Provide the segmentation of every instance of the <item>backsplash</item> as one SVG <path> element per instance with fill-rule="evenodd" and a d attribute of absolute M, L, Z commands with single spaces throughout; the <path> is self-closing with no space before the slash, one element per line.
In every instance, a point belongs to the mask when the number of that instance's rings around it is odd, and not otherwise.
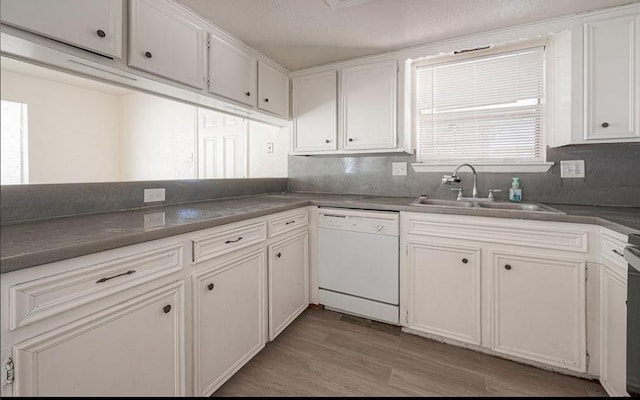
<path fill-rule="evenodd" d="M 45 219 L 65 216 L 122 210 L 144 207 L 143 197 L 144 189 L 166 188 L 166 201 L 160 204 L 166 205 L 228 197 L 267 193 L 282 192 L 287 190 L 287 178 L 264 178 L 262 179 L 217 179 L 152 181 L 101 183 L 16 185 L 0 186 L 0 223 L 4 224 L 21 221 Z"/>
<path fill-rule="evenodd" d="M 512 176 L 520 177 L 524 202 L 537 202 L 561 204 L 596 205 L 640 206 L 640 144 L 634 143 L 596 144 L 568 146 L 548 149 L 547 159 L 556 163 L 550 170 L 544 173 L 478 173 L 478 188 L 480 197 L 486 197 L 489 189 L 503 189 L 495 195 L 497 200 L 507 200 Z M 455 194 L 449 190 L 453 187 L 440 184 L 442 173 L 417 173 L 409 166 L 407 176 L 392 176 L 392 162 L 405 161 L 410 163 L 415 161 L 415 156 L 401 155 L 359 156 L 289 156 L 289 191 L 314 192 L 393 196 L 418 196 L 424 192 L 433 198 L 455 199 Z M 560 179 L 560 160 L 585 160 L 585 178 L 571 179 Z M 465 196 L 471 196 L 472 174 L 468 168 L 463 168 L 459 171 Z"/>

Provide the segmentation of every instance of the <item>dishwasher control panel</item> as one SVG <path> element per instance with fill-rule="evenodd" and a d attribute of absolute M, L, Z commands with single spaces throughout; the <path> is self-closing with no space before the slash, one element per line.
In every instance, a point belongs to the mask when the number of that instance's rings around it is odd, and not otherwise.
<path fill-rule="evenodd" d="M 399 214 L 396 212 L 388 212 L 366 211 L 343 209 L 338 209 L 320 208 L 319 213 L 318 224 L 319 228 L 333 229 L 365 233 L 395 236 L 399 236 Z"/>

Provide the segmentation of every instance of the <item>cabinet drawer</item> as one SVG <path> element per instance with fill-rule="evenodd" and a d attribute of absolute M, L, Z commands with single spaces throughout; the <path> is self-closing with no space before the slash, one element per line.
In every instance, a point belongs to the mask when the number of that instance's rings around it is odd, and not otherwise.
<path fill-rule="evenodd" d="M 197 263 L 258 243 L 266 239 L 266 226 L 264 222 L 260 222 L 236 228 L 221 227 L 220 229 L 201 237 L 193 239 L 193 264 Z"/>
<path fill-rule="evenodd" d="M 308 211 L 306 210 L 298 210 L 294 213 L 290 213 L 268 220 L 268 237 L 270 238 L 289 231 L 308 225 Z"/>
<path fill-rule="evenodd" d="M 614 268 L 620 274 L 626 277 L 627 263 L 623 256 L 623 251 L 626 246 L 626 242 L 619 239 L 603 231 L 600 237 L 600 259 L 601 263 Z"/>
<path fill-rule="evenodd" d="M 42 278 L 12 286 L 9 290 L 10 302 L 10 329 L 12 330 L 55 315 L 124 290 L 170 274 L 180 270 L 183 262 L 183 244 L 174 244 L 160 248 L 121 258 L 114 258 L 110 260 L 71 271 Z"/>

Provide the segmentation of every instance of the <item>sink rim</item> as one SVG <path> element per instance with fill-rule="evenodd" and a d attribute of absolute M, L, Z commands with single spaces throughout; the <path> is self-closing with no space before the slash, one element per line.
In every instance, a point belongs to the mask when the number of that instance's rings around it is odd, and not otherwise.
<path fill-rule="evenodd" d="M 467 208 L 472 208 L 476 207 L 474 202 L 459 200 L 461 201 L 456 200 L 434 199 L 428 199 L 420 197 L 410 203 L 410 205 L 417 206 L 425 206 L 444 207 Z"/>
<path fill-rule="evenodd" d="M 444 207 L 466 209 L 480 209 L 498 211 L 503 211 L 521 213 L 535 213 L 558 214 L 566 214 L 566 213 L 549 206 L 539 203 L 516 203 L 496 201 L 479 201 L 457 200 L 433 199 L 419 197 L 410 203 L 411 206 L 428 207 Z M 539 209 L 527 209 L 527 206 L 533 206 Z"/>

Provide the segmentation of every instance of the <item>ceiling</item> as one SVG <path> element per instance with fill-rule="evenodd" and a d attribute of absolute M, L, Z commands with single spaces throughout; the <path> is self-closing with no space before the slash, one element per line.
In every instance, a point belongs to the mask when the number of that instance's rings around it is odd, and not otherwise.
<path fill-rule="evenodd" d="M 567 15 L 636 2 L 640 0 L 178 0 L 197 13 L 292 71 L 316 65 L 394 50 L 435 41 Z"/>

